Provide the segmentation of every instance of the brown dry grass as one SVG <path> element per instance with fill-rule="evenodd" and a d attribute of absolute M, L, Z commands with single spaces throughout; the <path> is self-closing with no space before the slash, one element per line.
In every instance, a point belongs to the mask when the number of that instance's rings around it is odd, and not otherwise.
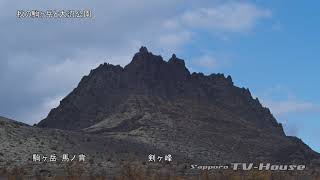
<path fill-rule="evenodd" d="M 111 179 L 116 180 L 304 180 L 308 179 L 313 180 L 320 180 L 320 174 L 315 174 L 313 178 L 309 177 L 309 178 L 303 176 L 303 174 L 290 174 L 287 172 L 275 172 L 271 173 L 270 171 L 251 171 L 245 172 L 237 171 L 223 171 L 212 173 L 214 172 L 203 171 L 198 175 L 192 177 L 188 177 L 185 175 L 178 175 L 173 172 L 169 173 L 161 173 L 159 170 L 147 168 L 143 166 L 137 166 L 130 164 L 126 164 L 122 166 L 121 171 L 118 176 Z M 32 178 L 39 180 L 109 180 L 104 176 L 100 176 L 86 175 L 84 170 L 84 166 L 80 164 L 67 164 L 65 168 L 66 168 L 66 176 L 47 177 L 43 177 L 39 176 Z M 31 179 L 24 177 L 26 173 L 22 168 L 15 168 L 11 170 L 0 169 L 0 177 L 4 176 L 9 180 L 18 180 Z"/>

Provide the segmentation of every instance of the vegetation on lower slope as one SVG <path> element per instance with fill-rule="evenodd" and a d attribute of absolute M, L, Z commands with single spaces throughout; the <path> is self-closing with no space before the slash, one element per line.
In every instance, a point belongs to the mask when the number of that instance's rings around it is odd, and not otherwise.
<path fill-rule="evenodd" d="M 306 172 L 282 172 L 260 171 L 252 170 L 254 171 L 231 171 L 227 170 L 221 171 L 202 171 L 197 174 L 189 175 L 180 171 L 175 172 L 169 169 L 165 170 L 156 169 L 144 166 L 138 166 L 135 164 L 131 164 L 127 163 L 122 166 L 121 170 L 116 176 L 110 177 L 107 172 L 99 175 L 95 174 L 90 174 L 84 173 L 84 167 L 80 164 L 69 164 L 65 166 L 65 175 L 49 175 L 43 176 L 39 174 L 31 177 L 26 176 L 26 172 L 24 169 L 16 167 L 16 168 L 9 170 L 2 168 L 0 171 L 0 177 L 10 180 L 25 180 L 29 179 L 46 180 L 110 180 L 108 179 L 117 180 L 320 180 L 320 171 Z"/>

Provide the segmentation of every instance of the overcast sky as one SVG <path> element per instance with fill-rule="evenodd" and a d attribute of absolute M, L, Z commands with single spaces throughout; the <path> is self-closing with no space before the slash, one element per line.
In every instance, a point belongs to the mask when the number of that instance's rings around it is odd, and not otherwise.
<path fill-rule="evenodd" d="M 286 133 L 300 137 L 315 150 L 320 151 L 319 133 L 320 129 L 320 115 L 319 94 L 320 90 L 318 69 L 320 65 L 319 56 L 320 49 L 318 32 L 320 32 L 318 8 L 320 4 L 316 1 L 297 1 L 287 4 L 283 1 L 235 1 L 231 0 L 217 1 L 213 0 L 193 1 L 171 0 L 152 1 L 148 0 L 134 0 L 83 1 L 79 0 L 57 1 L 16 1 L 0 0 L 0 83 L 0 115 L 8 117 L 31 124 L 36 123 L 45 118 L 51 108 L 56 107 L 61 99 L 76 87 L 82 76 L 87 74 L 101 63 L 107 62 L 124 66 L 130 61 L 134 53 L 143 45 L 155 54 L 160 54 L 167 60 L 174 52 L 179 57 L 184 59 L 190 71 L 200 71 L 207 74 L 221 72 L 232 76 L 237 86 L 249 88 L 254 95 L 258 97 L 265 106 L 269 107 L 278 120 L 284 124 Z M 16 18 L 17 10 L 69 10 L 88 9 L 92 11 L 94 17 L 81 19 L 72 18 L 48 19 Z"/>

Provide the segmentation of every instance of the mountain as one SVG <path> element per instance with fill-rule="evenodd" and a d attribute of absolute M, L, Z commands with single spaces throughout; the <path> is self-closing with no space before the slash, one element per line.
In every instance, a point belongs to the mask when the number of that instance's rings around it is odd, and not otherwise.
<path fill-rule="evenodd" d="M 312 150 L 298 138 L 286 136 L 280 123 L 274 118 L 269 109 L 262 106 L 258 99 L 254 99 L 248 89 L 236 87 L 230 76 L 226 77 L 222 74 L 205 75 L 201 73 L 190 73 L 186 67 L 184 60 L 178 58 L 173 54 L 169 61 L 164 61 L 162 57 L 149 52 L 146 47 L 141 47 L 129 64 L 124 67 L 111 65 L 106 63 L 101 65 L 82 78 L 78 86 L 62 100 L 57 108 L 52 109 L 46 118 L 36 125 L 42 128 L 50 128 L 73 131 L 126 140 L 127 141 L 154 147 L 160 151 L 168 151 L 175 155 L 185 162 L 222 163 L 257 161 L 280 162 L 300 162 L 313 163 L 320 155 Z"/>

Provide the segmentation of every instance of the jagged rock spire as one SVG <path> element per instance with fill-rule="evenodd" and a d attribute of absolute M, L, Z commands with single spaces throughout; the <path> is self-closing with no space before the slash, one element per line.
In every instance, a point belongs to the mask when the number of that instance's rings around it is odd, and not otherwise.
<path fill-rule="evenodd" d="M 139 50 L 140 53 L 148 53 L 148 50 L 145 46 L 141 46 L 141 48 Z"/>

